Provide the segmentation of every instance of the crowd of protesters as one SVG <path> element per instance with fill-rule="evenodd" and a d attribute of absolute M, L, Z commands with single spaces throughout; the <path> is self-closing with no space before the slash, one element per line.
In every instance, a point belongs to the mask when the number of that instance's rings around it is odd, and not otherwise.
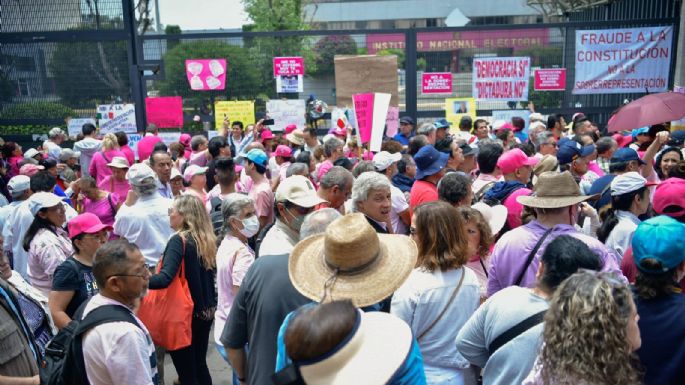
<path fill-rule="evenodd" d="M 272 132 L 261 120 L 254 125 L 225 120 L 216 137 L 182 134 L 177 142 L 165 144 L 152 124 L 133 152 L 123 132 L 100 135 L 96 127 L 87 123 L 72 148 L 66 148 L 66 133 L 54 127 L 41 147 L 24 150 L 17 142 L 3 142 L 0 164 L 0 226 L 2 250 L 0 274 L 0 384 L 37 384 L 51 341 L 63 331 L 117 309 L 122 314 L 79 334 L 84 383 L 210 385 L 213 380 L 205 357 L 214 348 L 231 368 L 233 384 L 630 384 L 669 385 L 685 380 L 685 296 L 685 131 L 670 131 L 667 123 L 609 135 L 580 112 L 570 117 L 532 113 L 527 124 L 522 118 L 491 122 L 466 116 L 454 128 L 444 119 L 417 125 L 411 117 L 402 117 L 397 135 L 384 138 L 380 151 L 370 152 L 351 127 L 330 129 L 324 136 L 313 128 L 288 125 L 283 132 Z M 177 306 L 163 307 L 157 299 L 179 294 Z M 171 356 L 178 378 L 164 372 L 165 355 Z M 182 322 L 164 324 L 170 312 Z M 182 328 L 181 343 L 169 336 Z"/>

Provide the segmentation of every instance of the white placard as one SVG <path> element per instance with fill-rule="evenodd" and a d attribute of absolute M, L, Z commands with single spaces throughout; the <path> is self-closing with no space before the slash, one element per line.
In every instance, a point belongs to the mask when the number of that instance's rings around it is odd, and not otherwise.
<path fill-rule="evenodd" d="M 303 75 L 293 75 L 289 76 L 276 76 L 276 87 L 278 93 L 298 93 L 303 92 Z"/>
<path fill-rule="evenodd" d="M 83 125 L 88 123 L 96 125 L 95 119 L 89 118 L 71 118 L 68 123 L 67 129 L 69 137 L 75 137 L 82 133 L 82 129 Z"/>
<path fill-rule="evenodd" d="M 99 105 L 97 108 L 97 112 L 100 134 L 103 135 L 120 131 L 127 133 L 136 133 L 137 129 L 135 112 L 135 108 L 134 104 L 111 104 L 109 105 Z"/>
<path fill-rule="evenodd" d="M 127 134 L 128 140 L 128 146 L 132 149 L 133 153 L 134 151 L 135 159 L 138 159 L 138 151 L 137 146 L 143 136 L 140 134 L 136 133 L 134 134 Z"/>
<path fill-rule="evenodd" d="M 268 117 L 274 120 L 274 125 L 270 127 L 272 131 L 278 132 L 283 131 L 287 125 L 294 124 L 302 130 L 306 124 L 306 116 L 305 100 L 297 99 L 291 99 L 289 100 L 269 100 L 266 104 L 266 109 Z"/>
<path fill-rule="evenodd" d="M 475 99 L 481 101 L 524 101 L 528 100 L 528 92 L 530 77 L 530 57 L 494 57 L 492 58 L 478 58 L 473 60 L 473 75 L 472 94 Z"/>
<path fill-rule="evenodd" d="M 168 146 L 172 143 L 177 142 L 179 142 L 181 134 L 181 132 L 158 132 L 157 136 L 161 138 L 164 143 Z"/>
<path fill-rule="evenodd" d="M 386 93 L 375 93 L 374 98 L 372 128 L 370 144 L 369 149 L 374 152 L 379 152 L 381 149 L 383 136 L 385 129 L 385 127 L 391 95 Z"/>

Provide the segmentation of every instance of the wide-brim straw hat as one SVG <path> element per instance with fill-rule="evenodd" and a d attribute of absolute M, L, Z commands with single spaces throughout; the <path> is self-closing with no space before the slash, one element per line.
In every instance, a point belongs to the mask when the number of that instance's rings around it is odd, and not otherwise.
<path fill-rule="evenodd" d="M 595 196 L 582 195 L 579 187 L 572 175 L 567 171 L 562 173 L 553 171 L 549 171 L 543 173 L 539 176 L 532 195 L 528 196 L 521 196 L 517 197 L 517 202 L 528 207 L 541 208 L 558 208 L 570 206 L 597 197 Z"/>
<path fill-rule="evenodd" d="M 299 129 L 296 129 L 290 133 L 286 135 L 286 139 L 290 142 L 298 146 L 302 146 L 305 144 L 303 131 Z"/>
<path fill-rule="evenodd" d="M 312 236 L 300 241 L 294 248 L 289 259 L 289 276 L 295 288 L 303 295 L 317 302 L 324 302 L 343 299 L 349 299 L 358 307 L 368 306 L 379 302 L 389 297 L 405 280 L 416 264 L 418 251 L 416 245 L 409 237 L 402 235 L 377 234 L 368 222 L 363 214 L 355 213 L 341 217 L 330 224 L 325 233 Z"/>

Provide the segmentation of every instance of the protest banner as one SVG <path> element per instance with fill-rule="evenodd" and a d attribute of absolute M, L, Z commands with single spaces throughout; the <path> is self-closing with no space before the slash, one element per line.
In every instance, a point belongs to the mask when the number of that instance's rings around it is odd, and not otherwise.
<path fill-rule="evenodd" d="M 304 62 L 302 57 L 274 57 L 273 62 L 274 78 L 278 78 L 280 76 L 291 76 L 304 75 Z"/>
<path fill-rule="evenodd" d="M 392 107 L 391 105 L 388 109 L 386 120 L 386 134 L 388 137 L 392 137 L 397 134 L 399 126 L 399 107 Z"/>
<path fill-rule="evenodd" d="M 306 117 L 305 100 L 297 99 L 291 99 L 287 100 L 269 100 L 266 104 L 266 111 L 269 118 L 274 119 L 274 124 L 270 129 L 277 132 L 284 131 L 286 126 L 294 123 L 298 128 L 303 129 L 306 124 Z"/>
<path fill-rule="evenodd" d="M 179 128 L 183 127 L 182 97 L 178 96 L 174 96 L 172 97 L 148 97 L 145 99 L 147 120 L 148 124 L 153 123 L 159 128 Z"/>
<path fill-rule="evenodd" d="M 474 98 L 447 98 L 445 101 L 445 119 L 452 124 L 452 131 L 456 132 L 459 131 L 458 125 L 462 116 L 466 115 L 470 116 L 473 121 L 476 117 L 476 103 Z"/>
<path fill-rule="evenodd" d="M 452 92 L 452 74 L 448 72 L 443 73 L 422 73 L 422 94 L 440 94 L 444 93 L 451 94 Z"/>
<path fill-rule="evenodd" d="M 296 93 L 303 92 L 303 75 L 291 75 L 287 76 L 278 76 L 276 79 L 276 89 L 277 93 Z"/>
<path fill-rule="evenodd" d="M 143 136 L 140 134 L 137 133 L 133 134 L 127 134 L 128 140 L 128 145 L 134 153 L 135 157 L 135 159 L 138 159 L 138 151 L 137 146 Z"/>
<path fill-rule="evenodd" d="M 398 98 L 398 89 L 397 56 L 393 55 L 381 56 L 368 55 L 354 56 L 336 55 L 334 59 L 335 71 L 336 97 L 336 104 L 340 107 L 352 107 L 352 95 L 362 93 L 379 92 L 391 94 L 391 105 L 399 105 Z"/>
<path fill-rule="evenodd" d="M 473 60 L 473 79 L 472 94 L 475 99 L 481 101 L 526 101 L 528 98 L 528 92 L 530 72 L 530 57 L 494 57 L 492 58 L 478 58 Z"/>
<path fill-rule="evenodd" d="M 162 140 L 168 147 L 171 143 L 178 142 L 179 142 L 181 134 L 181 132 L 159 132 L 157 136 L 162 139 Z"/>
<path fill-rule="evenodd" d="M 660 26 L 658 27 L 626 28 L 598 30 L 576 30 L 575 75 L 573 94 L 641 93 L 666 91 L 669 83 L 669 71 L 672 53 L 673 26 Z"/>
<path fill-rule="evenodd" d="M 534 91 L 564 91 L 566 88 L 566 68 L 552 68 L 550 69 L 537 69 L 534 73 Z"/>
<path fill-rule="evenodd" d="M 133 133 L 137 132 L 136 118 L 135 113 L 135 108 L 134 104 L 111 104 L 109 105 L 98 105 L 97 110 L 97 118 L 99 126 L 100 134 L 104 135 L 110 133 L 114 133 L 120 131 L 127 133 Z"/>
<path fill-rule="evenodd" d="M 83 125 L 88 123 L 96 125 L 95 119 L 89 118 L 70 118 L 67 124 L 67 132 L 70 137 L 75 137 L 82 133 L 82 129 Z"/>
<path fill-rule="evenodd" d="M 373 104 L 373 114 L 371 138 L 369 149 L 374 152 L 379 152 L 381 149 L 383 136 L 385 129 L 386 122 L 391 95 L 386 93 L 375 93 Z"/>
<path fill-rule="evenodd" d="M 225 59 L 190 59 L 185 61 L 186 75 L 191 89 L 197 91 L 225 90 L 227 64 Z"/>
<path fill-rule="evenodd" d="M 356 127 L 359 133 L 362 143 L 368 143 L 371 139 L 373 123 L 373 115 L 374 93 L 365 93 L 363 94 L 356 94 L 352 96 L 354 112 L 356 119 L 357 125 Z"/>
<path fill-rule="evenodd" d="M 224 120 L 227 116 L 231 122 L 238 121 L 242 122 L 245 128 L 248 124 L 255 124 L 254 101 L 217 101 L 215 104 L 215 127 L 217 130 L 221 129 Z"/>
<path fill-rule="evenodd" d="M 523 118 L 525 122 L 525 126 L 524 130 L 527 134 L 527 129 L 531 123 L 529 119 L 531 112 L 528 110 L 492 110 L 492 121 L 494 122 L 498 120 L 503 120 L 511 124 L 511 119 L 514 117 L 518 117 Z"/>

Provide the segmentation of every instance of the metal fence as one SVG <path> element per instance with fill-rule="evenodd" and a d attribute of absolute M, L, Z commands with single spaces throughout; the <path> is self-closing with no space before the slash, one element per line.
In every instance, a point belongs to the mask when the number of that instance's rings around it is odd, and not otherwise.
<path fill-rule="evenodd" d="M 135 12 L 129 0 L 100 0 L 98 11 L 78 0 L 50 1 L 60 12 L 61 21 L 50 20 L 41 13 L 30 22 L 25 21 L 38 6 L 39 0 L 21 1 L 0 0 L 2 7 L 0 43 L 0 132 L 36 133 L 54 125 L 64 125 L 64 117 L 93 117 L 98 103 L 135 102 L 138 126 L 145 127 L 144 98 L 148 96 L 183 96 L 185 121 L 190 122 L 195 114 L 212 123 L 213 102 L 221 100 L 256 100 L 256 110 L 264 109 L 265 100 L 293 95 L 277 94 L 272 69 L 272 58 L 276 56 L 304 56 L 305 63 L 304 93 L 293 96 L 305 99 L 311 94 L 333 106 L 337 102 L 333 60 L 335 55 L 373 54 L 398 56 L 398 97 L 401 114 L 427 120 L 444 117 L 444 94 L 439 97 L 421 94 L 421 72 L 451 72 L 453 77 L 453 97 L 471 97 L 472 59 L 491 56 L 530 56 L 532 68 L 567 68 L 567 92 L 536 92 L 531 89 L 529 98 L 541 113 L 559 112 L 568 116 L 580 110 L 601 124 L 607 121 L 610 113 L 626 99 L 635 99 L 643 94 L 574 95 L 571 91 L 574 75 L 575 29 L 597 29 L 671 25 L 677 37 L 679 0 L 650 19 L 589 21 L 598 17 L 588 14 L 583 20 L 551 24 L 475 26 L 446 28 L 367 30 L 254 32 L 214 32 L 171 34 L 138 34 L 135 27 Z M 226 91 L 193 92 L 186 81 L 184 59 L 225 57 L 228 62 Z M 526 108 L 526 103 L 477 102 L 477 116 L 488 116 L 493 109 Z M 673 83 L 673 74 L 677 52 L 672 52 L 670 87 Z M 678 39 L 673 38 L 673 51 Z"/>

